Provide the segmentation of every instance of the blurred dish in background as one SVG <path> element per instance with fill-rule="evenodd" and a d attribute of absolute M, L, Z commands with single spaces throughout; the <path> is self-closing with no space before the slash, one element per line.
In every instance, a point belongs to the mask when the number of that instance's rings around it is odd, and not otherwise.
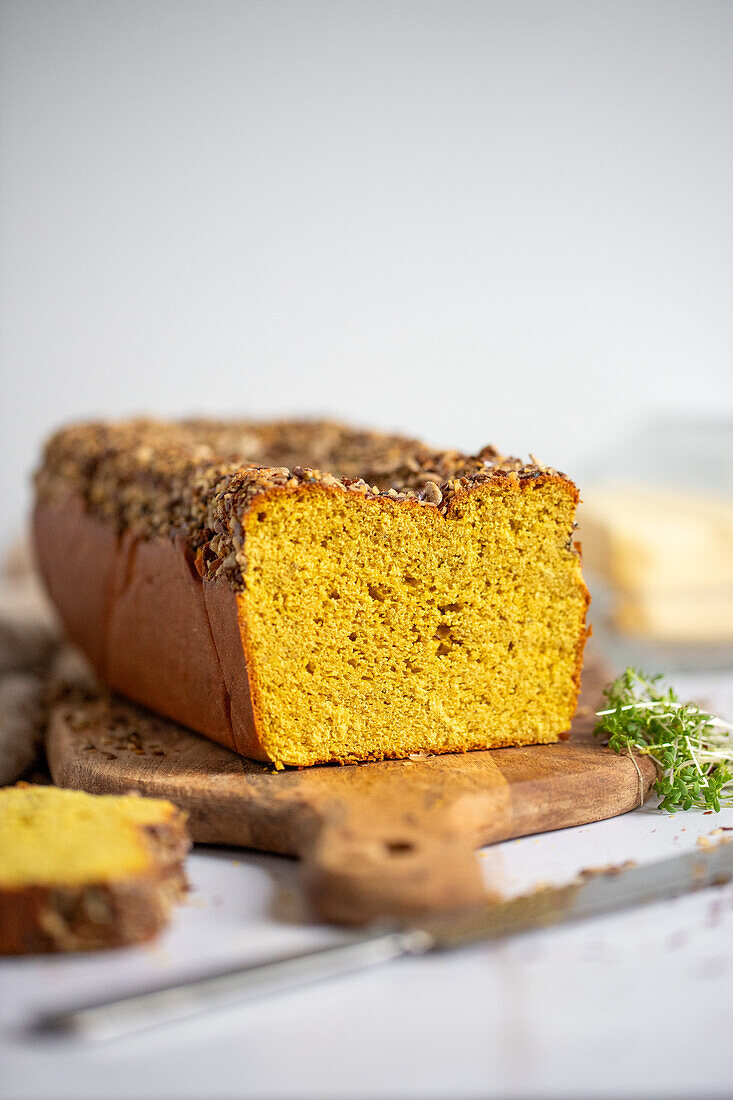
<path fill-rule="evenodd" d="M 589 573 L 604 581 L 614 595 L 612 616 L 615 627 L 623 633 L 662 641 L 733 642 L 733 502 L 644 486 L 617 485 L 590 489 L 578 515 L 585 567 Z"/>
<path fill-rule="evenodd" d="M 583 548 L 584 569 L 594 601 L 591 619 L 603 645 L 619 662 L 659 668 L 733 667 L 733 422 L 710 423 L 662 421 L 630 437 L 607 461 L 607 474 L 598 460 L 589 467 L 582 491 L 583 503 L 578 514 L 578 536 Z"/>

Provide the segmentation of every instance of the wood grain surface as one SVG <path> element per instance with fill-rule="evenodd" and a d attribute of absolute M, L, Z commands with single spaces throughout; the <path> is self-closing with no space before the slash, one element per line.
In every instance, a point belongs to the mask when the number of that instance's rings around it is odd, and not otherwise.
<path fill-rule="evenodd" d="M 479 902 L 487 896 L 475 849 L 504 839 L 597 821 L 631 810 L 648 794 L 655 775 L 651 760 L 619 757 L 592 739 L 593 714 L 606 675 L 598 665 L 586 665 L 580 704 L 569 740 L 553 745 L 514 748 L 346 766 L 328 766 L 280 771 L 245 759 L 115 696 L 84 692 L 71 693 L 52 708 L 47 735 L 47 752 L 53 779 L 59 785 L 103 794 L 137 790 L 146 795 L 167 797 L 187 812 L 193 840 L 295 855 L 303 860 L 304 883 L 312 907 L 319 918 L 351 924 L 388 916 L 409 918 L 420 912 L 459 908 Z"/>

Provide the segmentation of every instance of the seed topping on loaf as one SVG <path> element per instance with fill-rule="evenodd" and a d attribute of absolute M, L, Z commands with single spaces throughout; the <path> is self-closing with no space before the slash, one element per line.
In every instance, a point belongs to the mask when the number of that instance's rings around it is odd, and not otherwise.
<path fill-rule="evenodd" d="M 35 476 L 40 499 L 59 499 L 72 493 L 83 498 L 89 513 L 142 537 L 183 535 L 195 550 L 202 548 L 201 567 L 210 577 L 220 572 L 238 584 L 243 562 L 243 515 L 259 496 L 274 490 L 316 485 L 396 502 L 409 501 L 446 511 L 455 495 L 475 485 L 506 479 L 525 481 L 545 476 L 565 477 L 551 468 L 502 455 L 491 445 L 474 455 L 431 448 L 421 442 L 398 435 L 353 429 L 334 422 L 301 420 L 262 422 L 195 419 L 173 422 L 140 419 L 123 422 L 79 424 L 59 431 L 46 445 L 42 466 Z"/>

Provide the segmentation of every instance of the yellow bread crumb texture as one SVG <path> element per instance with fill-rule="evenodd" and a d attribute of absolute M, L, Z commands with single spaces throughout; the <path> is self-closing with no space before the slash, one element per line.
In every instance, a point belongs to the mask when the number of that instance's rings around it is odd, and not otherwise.
<path fill-rule="evenodd" d="M 527 487 L 484 485 L 456 499 L 446 516 L 436 509 L 364 499 L 323 489 L 275 494 L 257 503 L 246 516 L 244 591 L 238 596 L 242 633 L 249 656 L 250 682 L 260 737 L 270 758 L 277 763 L 304 765 L 327 760 L 351 760 L 553 741 L 569 727 L 575 705 L 587 599 L 577 554 L 570 543 L 576 495 L 571 483 L 548 480 Z"/>
<path fill-rule="evenodd" d="M 178 817 L 178 810 L 169 801 L 133 796 L 100 796 L 48 786 L 19 786 L 0 789 L 0 888 L 31 886 L 76 885 L 93 882 L 107 882 L 146 872 L 153 866 L 152 850 L 146 839 L 143 826 L 165 825 Z"/>

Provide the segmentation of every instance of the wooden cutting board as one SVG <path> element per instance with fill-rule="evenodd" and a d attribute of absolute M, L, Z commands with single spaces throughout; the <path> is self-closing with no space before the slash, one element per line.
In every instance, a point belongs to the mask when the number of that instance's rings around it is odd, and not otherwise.
<path fill-rule="evenodd" d="M 635 763 L 602 747 L 592 738 L 593 714 L 606 675 L 596 666 L 586 666 L 581 701 L 569 740 L 554 745 L 504 749 L 348 766 L 327 766 L 281 771 L 250 761 L 120 699 L 103 695 L 73 694 L 53 708 L 46 736 L 51 775 L 58 785 L 102 794 L 132 791 L 169 798 L 188 813 L 193 840 L 300 856 L 303 861 L 304 883 L 317 916 L 344 923 L 360 923 L 385 915 L 407 918 L 419 911 L 463 907 L 487 897 L 476 852 L 477 847 L 514 837 L 593 822 L 631 810 L 648 794 L 656 773 L 648 757 Z"/>

